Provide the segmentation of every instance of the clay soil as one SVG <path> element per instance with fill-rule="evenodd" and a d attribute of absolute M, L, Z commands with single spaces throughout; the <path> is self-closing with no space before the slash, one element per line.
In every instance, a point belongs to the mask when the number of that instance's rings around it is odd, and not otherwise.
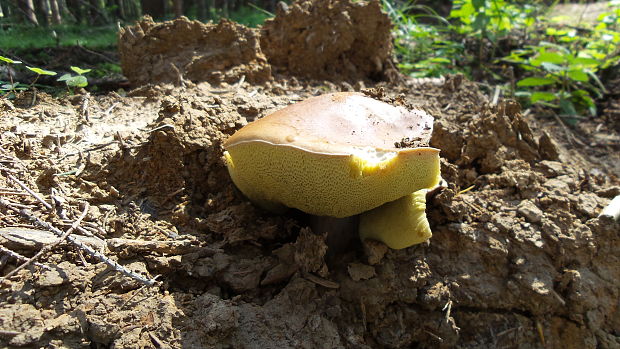
<path fill-rule="evenodd" d="M 322 61 L 316 77 L 305 66 L 270 58 L 276 44 L 262 44 L 293 20 L 283 18 L 269 25 L 269 34 L 227 22 L 205 26 L 186 20 L 158 24 L 146 21 L 122 32 L 133 40 L 125 49 L 142 45 L 141 66 L 128 60 L 121 40 L 121 60 L 133 87 L 126 95 L 81 93 L 57 99 L 41 94 L 25 105 L 0 99 L 1 170 L 0 273 L 4 277 L 23 262 L 5 253 L 8 249 L 29 258 L 56 240 L 48 230 L 23 217 L 24 212 L 65 231 L 84 213 L 74 237 L 139 275 L 158 280 L 150 287 L 120 273 L 65 241 L 51 248 L 32 265 L 3 280 L 0 290 L 0 347 L 60 348 L 620 348 L 620 224 L 598 214 L 620 191 L 619 136 L 607 119 L 585 120 L 572 129 L 536 110 L 522 111 L 518 104 L 504 99 L 493 105 L 476 83 L 454 76 L 429 81 L 413 80 L 395 74 L 383 53 L 389 42 L 379 45 L 372 66 L 355 63 L 362 58 L 351 50 L 360 34 L 355 19 L 370 15 L 351 1 L 347 24 L 338 28 L 350 46 Z M 428 243 L 393 251 L 378 243 L 357 241 L 330 252 L 325 232 L 310 230 L 308 217 L 298 211 L 276 214 L 255 207 L 233 186 L 222 159 L 222 142 L 243 125 L 299 100 L 328 92 L 357 90 L 390 102 L 421 107 L 436 117 L 431 145 L 442 150 L 442 175 L 449 185 L 429 199 L 427 212 L 434 235 Z M 278 17 L 290 14 L 321 19 L 325 10 L 302 5 L 281 10 Z M 23 190 L 12 177 L 39 194 L 50 209 Z M 197 29 L 214 50 L 201 52 L 201 36 L 186 34 Z M 173 30 L 181 30 L 178 43 L 166 39 Z M 164 52 L 152 51 L 161 41 L 169 45 Z M 175 56 L 178 46 L 192 47 Z M 332 43 L 329 33 L 322 40 Z"/>

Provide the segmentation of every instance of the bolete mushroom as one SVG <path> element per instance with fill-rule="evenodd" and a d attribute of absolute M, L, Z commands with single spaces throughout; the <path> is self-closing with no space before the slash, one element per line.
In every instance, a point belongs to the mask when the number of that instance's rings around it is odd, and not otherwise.
<path fill-rule="evenodd" d="M 278 211 L 285 207 L 291 207 L 317 216 L 345 217 L 362 214 L 359 231 L 362 238 L 372 238 L 383 242 L 391 248 L 404 248 L 426 240 L 432 235 L 425 215 L 425 189 L 437 186 L 440 180 L 439 150 L 427 146 L 432 132 L 433 118 L 424 111 L 393 106 L 358 93 L 332 93 L 310 98 L 284 108 L 249 124 L 239 130 L 224 143 L 226 163 L 233 182 L 252 201 L 265 208 Z"/>

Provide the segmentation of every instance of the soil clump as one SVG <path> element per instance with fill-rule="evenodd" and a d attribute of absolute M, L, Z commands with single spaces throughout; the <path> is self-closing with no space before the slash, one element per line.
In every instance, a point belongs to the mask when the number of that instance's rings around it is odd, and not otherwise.
<path fill-rule="evenodd" d="M 381 10 L 379 1 L 362 2 L 323 0 L 319 1 L 297 1 L 290 5 L 279 6 L 275 18 L 267 20 L 259 31 L 224 19 L 217 24 L 190 21 L 185 17 L 157 24 L 148 16 L 133 26 L 122 28 L 119 34 L 119 51 L 123 72 L 134 87 L 146 84 L 171 83 L 178 85 L 205 81 L 216 85 L 222 82 L 233 83 L 244 80 L 257 84 L 261 84 L 272 79 L 272 69 L 292 76 L 339 81 L 379 80 L 394 79 L 397 73 L 391 60 L 392 45 L 390 19 Z"/>
<path fill-rule="evenodd" d="M 380 1 L 357 2 L 347 1 L 319 0 L 321 1 L 297 1 L 289 6 L 279 6 L 275 18 L 267 20 L 261 30 L 261 47 L 272 65 L 283 68 L 292 75 L 320 79 L 354 81 L 362 79 L 384 80 L 393 67 L 390 56 L 392 51 L 391 22 L 388 16 L 381 11 Z"/>
<path fill-rule="evenodd" d="M 138 86 L 149 83 L 173 83 L 179 85 L 188 80 L 196 82 L 205 81 L 215 84 L 223 82 L 233 83 L 243 78 L 254 83 L 260 83 L 271 79 L 271 69 L 260 49 L 258 31 L 223 18 L 218 24 L 204 24 L 198 21 L 191 21 L 184 17 L 171 21 L 156 24 L 148 15 L 134 26 L 121 29 L 119 33 L 119 49 L 122 71 L 134 86 Z"/>

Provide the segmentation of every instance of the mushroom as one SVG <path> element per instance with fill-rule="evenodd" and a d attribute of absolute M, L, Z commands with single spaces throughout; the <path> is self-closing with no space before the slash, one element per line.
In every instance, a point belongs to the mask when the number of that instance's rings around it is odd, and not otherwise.
<path fill-rule="evenodd" d="M 439 150 L 426 146 L 432 133 L 433 117 L 421 110 L 409 110 L 382 102 L 358 93 L 331 93 L 307 99 L 279 110 L 240 129 L 224 143 L 226 163 L 232 180 L 242 193 L 259 206 L 276 212 L 291 207 L 317 216 L 346 217 L 361 214 L 359 232 L 362 239 L 369 238 L 381 241 L 392 248 L 404 248 L 429 239 L 431 233 L 425 214 L 425 190 L 437 186 L 440 180 Z"/>

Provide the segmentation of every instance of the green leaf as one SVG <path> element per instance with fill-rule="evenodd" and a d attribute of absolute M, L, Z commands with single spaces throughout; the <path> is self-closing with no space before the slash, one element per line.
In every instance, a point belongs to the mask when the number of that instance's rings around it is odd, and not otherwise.
<path fill-rule="evenodd" d="M 557 64 L 561 64 L 565 62 L 566 58 L 562 55 L 558 53 L 554 52 L 543 51 L 536 58 L 537 61 Z"/>
<path fill-rule="evenodd" d="M 530 97 L 531 102 L 534 103 L 541 101 L 549 102 L 557 98 L 557 97 L 554 93 L 548 92 L 542 92 L 539 91 L 532 93 Z"/>
<path fill-rule="evenodd" d="M 516 91 L 515 94 L 516 97 L 525 98 L 530 98 L 532 94 L 530 91 Z"/>
<path fill-rule="evenodd" d="M 13 64 L 20 64 L 23 62 L 19 61 L 16 61 L 6 57 L 2 56 L 0 56 L 0 61 L 2 61 L 6 63 Z"/>
<path fill-rule="evenodd" d="M 76 73 L 80 75 L 82 75 L 91 71 L 91 69 L 82 69 L 78 67 L 74 66 L 71 66 L 70 69 Z"/>
<path fill-rule="evenodd" d="M 517 82 L 517 86 L 521 87 L 534 86 L 541 86 L 554 84 L 557 82 L 555 79 L 546 77 L 528 77 Z"/>
<path fill-rule="evenodd" d="M 57 75 L 57 73 L 52 71 L 50 71 L 35 67 L 32 67 L 26 66 L 26 68 L 40 75 L 48 75 L 52 76 Z"/>
<path fill-rule="evenodd" d="M 589 81 L 589 79 L 588 74 L 580 70 L 572 70 L 568 72 L 569 79 L 570 78 L 575 81 L 585 82 Z"/>
<path fill-rule="evenodd" d="M 11 83 L 5 84 L 4 83 L 1 87 L 0 85 L 0 90 L 5 91 L 12 91 L 14 90 L 19 91 L 23 91 L 27 89 L 27 86 L 25 86 L 22 84 L 18 82 L 16 82 L 12 84 Z"/>
<path fill-rule="evenodd" d="M 68 73 L 64 74 L 56 80 L 59 81 L 65 81 L 69 80 L 72 76 L 71 74 Z"/>
<path fill-rule="evenodd" d="M 544 62 L 540 65 L 547 71 L 552 72 L 556 72 L 561 71 L 566 69 L 566 68 L 553 63 L 545 62 Z"/>
<path fill-rule="evenodd" d="M 473 7 L 477 10 L 483 7 L 485 7 L 485 0 L 471 0 Z"/>
<path fill-rule="evenodd" d="M 432 62 L 435 63 L 450 63 L 452 62 L 448 59 L 441 57 L 435 57 L 429 60 Z"/>
<path fill-rule="evenodd" d="M 572 101 L 568 99 L 561 99 L 560 102 L 560 108 L 564 115 L 577 116 L 578 114 L 574 105 Z"/>
<path fill-rule="evenodd" d="M 570 60 L 571 65 L 572 64 L 579 64 L 589 66 L 597 66 L 601 64 L 599 60 L 591 58 L 581 57 L 577 57 L 575 58 Z"/>
<path fill-rule="evenodd" d="M 67 85 L 67 86 L 76 87 L 86 87 L 88 84 L 86 77 L 85 77 L 81 75 L 77 75 L 79 76 L 74 76 L 70 78 L 65 81 Z"/>

